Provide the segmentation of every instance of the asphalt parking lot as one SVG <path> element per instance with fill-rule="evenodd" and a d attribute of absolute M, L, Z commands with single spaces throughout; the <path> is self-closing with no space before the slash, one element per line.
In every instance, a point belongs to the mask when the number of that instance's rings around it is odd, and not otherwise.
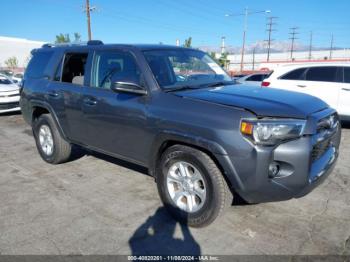
<path fill-rule="evenodd" d="M 37 153 L 30 129 L 24 122 L 19 114 L 0 115 L 0 254 L 162 254 L 286 254 L 290 255 L 301 254 L 343 254 L 350 255 L 350 127 L 343 128 L 343 133 L 340 156 L 335 170 L 323 185 L 305 197 L 284 202 L 253 205 L 240 205 L 232 206 L 225 216 L 207 228 L 197 229 L 190 229 L 173 221 L 162 208 L 153 179 L 145 174 L 144 169 L 114 159 L 95 154 L 85 155 L 69 163 L 57 166 L 52 166 L 43 162 Z"/>

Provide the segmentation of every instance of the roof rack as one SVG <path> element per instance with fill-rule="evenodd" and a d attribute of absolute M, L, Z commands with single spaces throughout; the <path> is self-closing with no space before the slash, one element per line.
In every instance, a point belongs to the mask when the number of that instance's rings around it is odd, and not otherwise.
<path fill-rule="evenodd" d="M 90 40 L 86 42 L 82 42 L 64 43 L 47 43 L 43 45 L 42 44 L 42 48 L 60 47 L 61 46 L 76 46 L 93 45 L 103 45 L 104 43 L 100 40 Z"/>

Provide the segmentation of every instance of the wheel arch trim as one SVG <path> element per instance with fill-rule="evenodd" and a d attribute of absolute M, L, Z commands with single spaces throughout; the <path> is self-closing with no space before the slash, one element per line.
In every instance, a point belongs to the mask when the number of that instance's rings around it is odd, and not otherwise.
<path fill-rule="evenodd" d="M 34 120 L 34 111 L 36 107 L 40 107 L 46 109 L 52 116 L 56 125 L 58 128 L 58 130 L 62 136 L 62 137 L 68 141 L 66 136 L 58 120 L 58 118 L 55 112 L 49 103 L 43 101 L 37 100 L 31 100 L 31 123 L 33 126 Z"/>
<path fill-rule="evenodd" d="M 161 153 L 168 147 L 167 145 L 170 141 L 170 144 L 181 144 L 196 148 L 203 151 L 205 153 L 209 153 L 209 155 L 213 160 L 219 167 L 222 172 L 225 179 L 233 189 L 238 189 L 242 190 L 244 187 L 242 182 L 226 151 L 222 146 L 215 142 L 204 138 L 180 132 L 176 131 L 165 130 L 161 132 L 155 137 L 154 142 L 151 148 L 149 162 L 148 166 L 150 175 L 156 178 L 156 171 L 159 161 Z"/>

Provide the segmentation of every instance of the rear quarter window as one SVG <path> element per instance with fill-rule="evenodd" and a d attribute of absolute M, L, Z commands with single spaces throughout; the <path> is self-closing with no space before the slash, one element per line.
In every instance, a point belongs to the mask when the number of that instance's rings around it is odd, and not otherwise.
<path fill-rule="evenodd" d="M 304 74 L 306 70 L 306 68 L 298 68 L 300 69 L 296 69 L 289 72 L 280 77 L 280 79 L 285 80 L 303 80 L 304 78 Z"/>
<path fill-rule="evenodd" d="M 337 78 L 337 75 L 338 67 L 333 66 L 333 67 L 327 66 L 329 67 L 310 67 L 306 74 L 306 80 L 309 81 L 332 82 L 336 82 Z"/>
<path fill-rule="evenodd" d="M 53 51 L 47 51 L 43 52 L 34 52 L 33 56 L 29 63 L 25 73 L 25 78 L 31 78 L 36 79 L 45 77 L 44 76 L 44 71 L 50 60 L 53 54 Z"/>
<path fill-rule="evenodd" d="M 245 80 L 248 81 L 263 81 L 263 79 L 267 76 L 263 75 L 253 75 L 249 77 Z"/>
<path fill-rule="evenodd" d="M 350 83 L 350 67 L 344 67 L 344 82 L 346 83 Z"/>

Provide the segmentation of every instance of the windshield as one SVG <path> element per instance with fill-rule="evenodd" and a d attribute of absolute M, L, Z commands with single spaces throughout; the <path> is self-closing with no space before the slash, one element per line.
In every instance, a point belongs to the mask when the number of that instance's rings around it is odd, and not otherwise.
<path fill-rule="evenodd" d="M 203 86 L 217 83 L 232 82 L 232 80 L 222 68 L 208 55 L 202 51 L 181 49 L 173 50 L 160 50 L 144 51 L 144 54 L 149 65 L 160 87 L 167 90 L 176 89 L 181 87 L 196 88 Z"/>

